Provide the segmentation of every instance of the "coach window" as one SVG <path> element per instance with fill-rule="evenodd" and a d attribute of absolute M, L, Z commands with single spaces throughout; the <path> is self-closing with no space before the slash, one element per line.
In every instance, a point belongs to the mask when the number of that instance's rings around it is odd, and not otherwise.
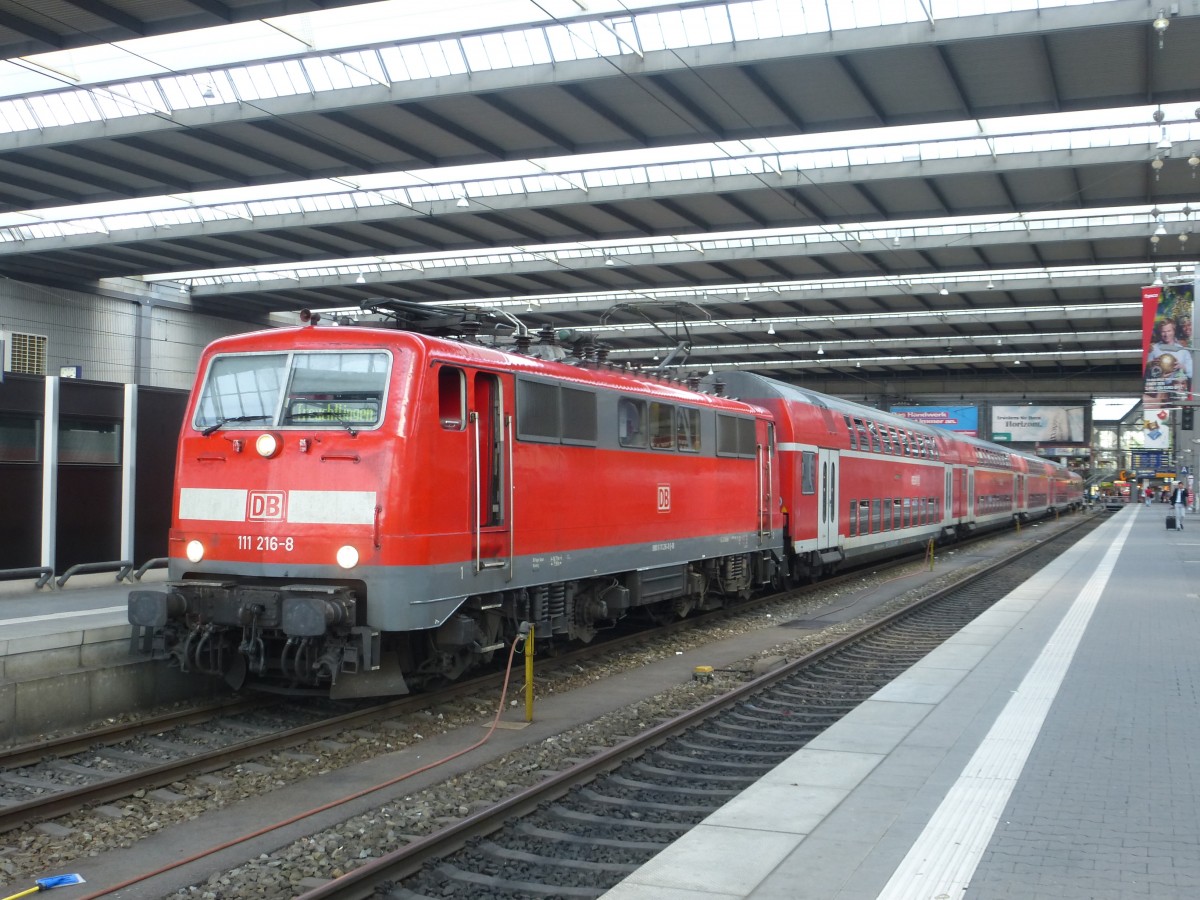
<path fill-rule="evenodd" d="M 679 450 L 687 452 L 699 452 L 701 448 L 700 429 L 700 412 L 696 409 L 682 407 L 677 409 L 677 445 Z"/>
<path fill-rule="evenodd" d="M 621 447 L 643 448 L 647 447 L 646 423 L 646 405 L 644 401 L 621 398 L 618 404 L 618 440 Z"/>
<path fill-rule="evenodd" d="M 438 370 L 438 414 L 441 427 L 448 430 L 460 430 L 464 427 L 465 391 L 465 379 L 462 370 L 455 367 L 443 366 Z"/>
<path fill-rule="evenodd" d="M 910 527 L 912 524 L 912 517 L 911 498 L 903 498 L 902 515 L 902 527 Z"/>
<path fill-rule="evenodd" d="M 651 449 L 672 449 L 675 443 L 674 438 L 674 408 L 670 405 L 652 401 L 649 405 L 649 436 Z"/>
<path fill-rule="evenodd" d="M 854 421 L 858 435 L 858 450 L 865 451 L 869 450 L 869 437 L 865 423 L 860 418 L 855 418 Z"/>
<path fill-rule="evenodd" d="M 857 449 L 857 435 L 855 427 L 849 415 L 843 414 L 843 418 L 847 427 L 849 438 L 849 445 L 851 449 Z"/>
<path fill-rule="evenodd" d="M 889 426 L 880 424 L 879 429 L 884 454 L 892 454 L 892 432 Z"/>
<path fill-rule="evenodd" d="M 883 501 L 883 515 L 882 530 L 887 531 L 892 530 L 893 526 L 892 517 L 892 500 L 888 498 Z"/>
<path fill-rule="evenodd" d="M 804 451 L 801 455 L 801 490 L 803 495 L 813 495 L 816 491 L 816 469 L 817 453 L 809 451 Z"/>
<path fill-rule="evenodd" d="M 872 421 L 867 421 L 867 427 L 870 435 L 871 443 L 871 448 L 873 452 L 882 453 L 882 447 L 878 431 L 878 427 L 876 423 Z"/>
<path fill-rule="evenodd" d="M 871 533 L 878 533 L 881 529 L 881 504 L 879 499 L 873 499 L 870 503 L 870 529 Z"/>

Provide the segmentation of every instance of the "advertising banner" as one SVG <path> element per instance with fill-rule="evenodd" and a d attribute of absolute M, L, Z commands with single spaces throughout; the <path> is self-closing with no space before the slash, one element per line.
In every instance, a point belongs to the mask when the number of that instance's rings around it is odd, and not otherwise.
<path fill-rule="evenodd" d="M 974 406 L 892 406 L 890 410 L 893 414 L 915 421 L 972 436 L 978 436 L 978 408 Z"/>
<path fill-rule="evenodd" d="M 992 441 L 1000 442 L 1086 443 L 1084 407 L 1068 407 L 1023 405 L 1019 406 L 996 406 L 992 408 Z"/>
<path fill-rule="evenodd" d="M 1194 284 L 1163 285 L 1142 288 L 1143 362 L 1144 381 L 1143 392 L 1144 423 L 1145 433 L 1142 445 L 1149 449 L 1167 449 L 1170 445 L 1170 410 L 1193 400 L 1193 378 Z"/>

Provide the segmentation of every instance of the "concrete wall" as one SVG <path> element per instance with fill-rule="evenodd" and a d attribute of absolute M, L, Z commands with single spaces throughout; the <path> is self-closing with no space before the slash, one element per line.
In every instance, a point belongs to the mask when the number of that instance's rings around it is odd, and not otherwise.
<path fill-rule="evenodd" d="M 80 366 L 83 379 L 183 389 L 190 388 L 201 350 L 212 340 L 225 335 L 253 330 L 266 326 L 208 315 L 196 310 L 186 296 L 170 286 L 150 286 L 134 280 L 113 280 L 97 286 L 94 292 L 77 291 L 0 279 L 0 330 L 47 336 L 47 374 L 57 375 L 63 366 Z"/>

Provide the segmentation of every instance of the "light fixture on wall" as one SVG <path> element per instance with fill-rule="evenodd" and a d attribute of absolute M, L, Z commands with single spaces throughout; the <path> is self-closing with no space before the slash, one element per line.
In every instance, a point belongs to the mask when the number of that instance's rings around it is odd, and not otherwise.
<path fill-rule="evenodd" d="M 1158 38 L 1159 50 L 1163 49 L 1165 34 L 1170 25 L 1170 21 L 1166 16 L 1166 10 L 1161 8 L 1152 23 L 1153 30 L 1157 33 Z"/>

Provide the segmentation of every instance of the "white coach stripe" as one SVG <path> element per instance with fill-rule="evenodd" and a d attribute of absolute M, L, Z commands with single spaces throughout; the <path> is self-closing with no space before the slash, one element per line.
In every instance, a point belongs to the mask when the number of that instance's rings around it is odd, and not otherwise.
<path fill-rule="evenodd" d="M 235 489 L 182 488 L 180 492 L 179 505 L 179 519 L 243 522 L 246 518 L 247 491 Z"/>
<path fill-rule="evenodd" d="M 878 900 L 925 900 L 937 897 L 961 897 L 987 847 L 1059 689 L 1135 519 L 1131 516 L 1076 599 L 963 771 L 881 893 Z"/>
<path fill-rule="evenodd" d="M 371 491 L 303 491 L 295 490 L 288 493 L 287 522 L 299 524 L 373 524 L 375 515 L 376 493 Z"/>

